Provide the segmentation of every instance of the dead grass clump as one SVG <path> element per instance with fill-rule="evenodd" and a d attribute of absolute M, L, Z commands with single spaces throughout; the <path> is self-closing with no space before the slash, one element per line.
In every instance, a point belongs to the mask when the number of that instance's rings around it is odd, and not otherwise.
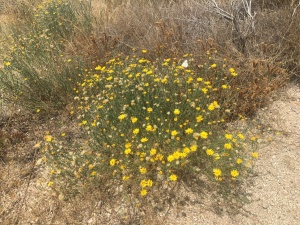
<path fill-rule="evenodd" d="M 189 52 L 191 53 L 197 40 L 200 36 L 207 36 L 203 25 L 208 23 L 207 19 L 201 15 L 205 15 L 203 8 L 204 4 L 198 3 L 193 1 L 187 2 L 165 1 L 156 2 L 150 1 L 143 1 L 143 4 L 138 4 L 138 2 L 122 1 L 124 2 L 92 1 L 91 6 L 94 22 L 92 35 L 86 39 L 78 38 L 85 41 L 89 46 L 93 46 L 90 50 L 90 54 L 96 54 L 96 58 L 102 57 L 108 54 L 115 54 L 121 52 L 126 54 L 131 53 L 133 48 L 142 49 L 147 49 L 153 52 L 153 58 L 167 56 L 167 57 L 178 56 L 178 53 Z"/>
<path fill-rule="evenodd" d="M 300 36 L 300 28 L 298 25 L 300 22 L 300 7 L 282 7 L 275 11 L 267 11 L 259 15 L 257 19 L 257 32 L 261 35 L 257 35 L 257 42 L 262 43 L 261 47 L 263 48 L 263 57 L 281 63 L 281 67 L 286 69 L 290 74 L 299 78 L 300 66 L 299 62 L 300 52 L 300 45 L 298 40 Z M 269 49 L 269 52 L 265 52 Z"/>
<path fill-rule="evenodd" d="M 273 63 L 267 61 L 255 60 L 248 60 L 245 62 L 240 62 L 240 74 L 239 81 L 235 84 L 235 88 L 239 89 L 239 100 L 237 103 L 236 111 L 232 114 L 236 115 L 240 115 L 253 116 L 259 108 L 266 106 L 267 100 L 269 96 L 273 91 L 277 90 L 286 84 L 289 77 L 285 70 L 279 66 Z"/>

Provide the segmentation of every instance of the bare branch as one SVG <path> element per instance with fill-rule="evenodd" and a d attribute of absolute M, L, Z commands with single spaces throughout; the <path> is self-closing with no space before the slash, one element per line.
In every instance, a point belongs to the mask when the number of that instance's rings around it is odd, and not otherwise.
<path fill-rule="evenodd" d="M 220 15 L 224 18 L 232 22 L 234 29 L 232 33 L 232 40 L 243 53 L 247 54 L 246 45 L 247 39 L 254 33 L 255 29 L 255 19 L 256 13 L 252 11 L 252 0 L 246 0 L 232 1 L 228 2 L 230 5 L 230 11 L 226 11 L 217 4 L 216 0 L 209 0 L 210 4 L 215 12 Z"/>
<path fill-rule="evenodd" d="M 297 9 L 300 5 L 300 0 L 299 1 L 297 5 L 294 9 L 292 15 L 293 18 L 296 13 Z"/>
<path fill-rule="evenodd" d="M 227 12 L 218 6 L 218 5 L 215 0 L 211 0 L 211 4 L 212 2 L 214 6 L 213 6 L 217 13 L 224 17 L 224 18 L 228 20 L 233 21 L 234 17 L 233 15 L 228 12 Z"/>

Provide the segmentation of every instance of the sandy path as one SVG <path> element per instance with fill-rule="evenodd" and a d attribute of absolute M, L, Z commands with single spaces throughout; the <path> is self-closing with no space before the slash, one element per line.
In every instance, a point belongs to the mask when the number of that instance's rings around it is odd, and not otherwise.
<path fill-rule="evenodd" d="M 255 170 L 257 174 L 253 181 L 253 185 L 247 188 L 247 192 L 252 194 L 252 202 L 244 207 L 245 213 L 230 217 L 228 214 L 218 215 L 211 211 L 204 210 L 200 205 L 186 206 L 184 210 L 186 217 L 179 216 L 177 217 L 173 214 L 169 215 L 167 224 L 186 224 L 225 225 L 229 224 L 244 225 L 260 224 L 265 225 L 300 225 L 300 141 L 300 88 L 295 85 L 291 85 L 278 93 L 278 97 L 276 101 L 271 102 L 267 109 L 260 112 L 258 117 L 263 120 L 263 122 L 266 126 L 270 126 L 274 129 L 282 131 L 282 135 L 276 136 L 271 144 L 259 150 L 260 157 L 256 163 Z"/>

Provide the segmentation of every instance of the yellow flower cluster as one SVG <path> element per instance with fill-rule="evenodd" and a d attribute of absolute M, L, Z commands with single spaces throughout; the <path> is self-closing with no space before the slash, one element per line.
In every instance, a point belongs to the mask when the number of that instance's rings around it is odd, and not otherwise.
<path fill-rule="evenodd" d="M 123 58 L 119 56 L 110 60 L 106 64 L 97 66 L 92 70 L 87 70 L 81 75 L 85 79 L 75 87 L 77 106 L 76 110 L 80 121 L 79 125 L 89 136 L 90 151 L 81 150 L 79 154 L 73 153 L 68 156 L 76 169 L 74 173 L 76 177 L 88 176 L 89 179 L 100 179 L 101 174 L 109 174 L 112 178 L 128 184 L 132 184 L 138 187 L 139 196 L 147 196 L 153 185 L 161 185 L 165 182 L 172 183 L 180 179 L 180 173 L 190 165 L 194 168 L 199 166 L 201 171 L 206 169 L 218 182 L 230 177 L 231 180 L 238 179 L 242 173 L 244 166 L 243 147 L 244 135 L 240 133 L 230 133 L 221 129 L 219 125 L 226 121 L 221 117 L 226 114 L 226 109 L 222 107 L 223 102 L 215 97 L 215 93 L 221 92 L 227 89 L 227 84 L 222 83 L 218 86 L 214 86 L 214 82 L 210 79 L 197 73 L 191 68 L 180 65 L 176 60 L 166 59 L 159 65 L 144 58 L 132 57 Z M 218 64 L 212 63 L 208 70 L 214 73 L 219 70 Z M 44 137 L 46 142 L 51 143 L 52 137 L 49 135 Z M 234 69 L 229 69 L 232 76 L 236 76 Z M 258 153 L 252 152 L 252 158 L 256 158 Z"/>

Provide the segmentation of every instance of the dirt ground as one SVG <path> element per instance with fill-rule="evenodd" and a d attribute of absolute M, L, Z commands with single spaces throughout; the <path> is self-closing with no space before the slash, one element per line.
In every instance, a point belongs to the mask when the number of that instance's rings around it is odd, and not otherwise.
<path fill-rule="evenodd" d="M 254 168 L 256 176 L 252 178 L 251 184 L 245 190 L 251 197 L 251 203 L 244 206 L 236 216 L 225 212 L 217 212 L 200 204 L 192 203 L 181 207 L 180 211 L 173 209 L 163 218 L 153 218 L 142 224 L 161 224 L 178 225 L 183 224 L 232 225 L 295 225 L 300 224 L 300 163 L 300 87 L 295 84 L 291 84 L 271 97 L 270 104 L 264 109 L 259 111 L 257 118 L 265 127 L 278 132 L 274 132 L 273 141 L 267 146 L 262 147 L 258 150 L 259 156 Z M 117 224 L 108 220 L 100 222 L 99 217 L 95 214 L 97 205 L 94 206 L 93 212 L 89 211 L 91 207 L 82 205 L 80 211 L 73 205 L 60 204 L 45 187 L 43 180 L 43 171 L 34 166 L 36 153 L 33 147 L 37 141 L 43 137 L 45 130 L 50 129 L 58 124 L 64 124 L 64 121 L 50 118 L 48 122 L 31 128 L 28 123 L 28 118 L 14 120 L 8 117 L 2 116 L 0 123 L 1 132 L 0 137 L 0 189 L 0 224 Z"/>
<path fill-rule="evenodd" d="M 300 90 L 299 85 L 291 84 L 274 95 L 268 107 L 258 113 L 257 118 L 267 127 L 274 130 L 280 131 L 281 134 L 274 136 L 271 144 L 258 150 L 260 156 L 254 168 L 257 176 L 253 178 L 253 184 L 249 186 L 246 190 L 251 196 L 251 203 L 244 206 L 243 213 L 234 216 L 224 213 L 220 216 L 212 211 L 203 210 L 202 206 L 192 205 L 183 208 L 186 216 L 184 217 L 171 214 L 167 220 L 167 224 L 183 224 L 230 225 L 296 225 L 300 224 L 300 164 Z"/>

